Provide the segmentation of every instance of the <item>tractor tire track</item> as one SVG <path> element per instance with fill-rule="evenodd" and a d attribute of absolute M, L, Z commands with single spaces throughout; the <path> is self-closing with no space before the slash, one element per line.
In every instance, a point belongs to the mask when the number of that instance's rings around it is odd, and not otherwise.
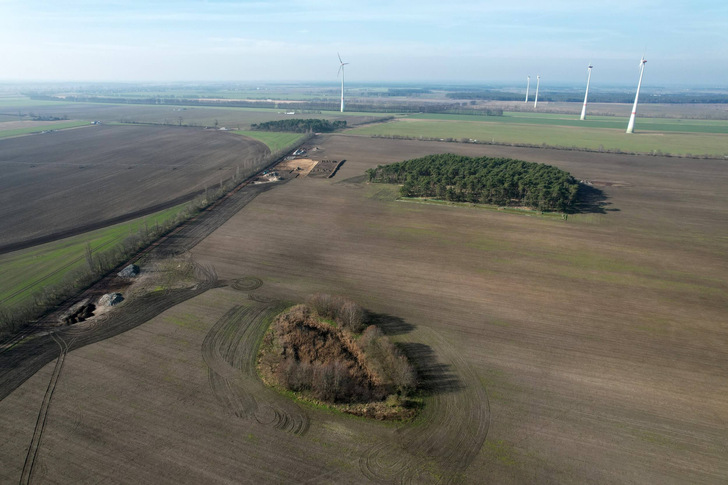
<path fill-rule="evenodd" d="M 67 343 L 61 336 L 54 334 L 50 334 L 51 339 L 58 345 L 59 353 L 51 378 L 43 399 L 26 457 L 21 475 L 20 482 L 21 485 L 28 484 L 33 476 L 33 472 L 40 448 L 41 441 L 54 391 L 57 385 L 65 359 L 69 349 L 75 338 Z"/>
<path fill-rule="evenodd" d="M 428 331 L 428 343 L 432 344 L 438 359 L 443 359 L 447 364 L 438 364 L 425 371 L 432 373 L 425 379 L 434 383 L 434 389 L 425 389 L 431 396 L 416 425 L 406 426 L 397 430 L 395 434 L 394 445 L 390 442 L 377 443 L 368 449 L 359 460 L 360 472 L 372 481 L 382 483 L 451 483 L 464 473 L 480 451 L 486 438 L 490 424 L 490 408 L 487 393 L 476 374 L 462 357 L 447 342 L 434 332 Z M 433 464 L 438 473 L 433 473 Z"/>
<path fill-rule="evenodd" d="M 241 278 L 234 280 L 230 286 L 234 289 L 241 291 L 252 291 L 257 289 L 263 285 L 263 281 L 259 278 L 252 276 L 246 276 Z"/>
<path fill-rule="evenodd" d="M 5 398 L 33 375 L 58 356 L 58 345 L 54 338 L 61 338 L 68 342 L 68 352 L 118 335 L 145 323 L 168 309 L 218 286 L 214 273 L 208 268 L 198 268 L 197 275 L 201 280 L 197 285 L 191 288 L 174 289 L 149 293 L 124 303 L 123 310 L 107 316 L 103 324 L 62 327 L 45 334 L 38 334 L 24 342 L 20 342 L 0 353 L 0 400 Z"/>
<path fill-rule="evenodd" d="M 254 304 L 246 307 L 237 306 L 232 308 L 215 323 L 206 336 L 201 347 L 203 359 L 209 367 L 208 379 L 213 392 L 220 403 L 230 414 L 287 432 L 299 435 L 303 434 L 308 430 L 309 422 L 308 416 L 293 403 L 286 400 L 265 386 L 259 379 L 255 368 L 256 364 L 258 342 L 268 327 L 263 324 L 267 316 L 271 316 L 278 310 L 275 306 Z"/>

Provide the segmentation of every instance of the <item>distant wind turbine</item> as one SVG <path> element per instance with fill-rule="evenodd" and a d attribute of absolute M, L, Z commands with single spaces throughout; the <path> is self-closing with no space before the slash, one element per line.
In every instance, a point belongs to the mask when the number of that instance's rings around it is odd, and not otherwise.
<path fill-rule="evenodd" d="M 591 74 L 593 66 L 592 67 L 591 62 L 588 67 L 588 76 L 586 89 L 584 101 L 580 119 L 585 121 L 586 113 L 587 102 L 589 87 Z"/>
<path fill-rule="evenodd" d="M 538 100 L 539 87 L 540 83 L 540 75 L 537 75 L 537 84 L 535 97 L 534 106 L 534 110 L 537 106 Z"/>
<path fill-rule="evenodd" d="M 350 64 L 348 63 L 344 63 L 341 58 L 339 54 L 337 53 L 338 58 L 340 62 L 339 72 L 338 70 L 337 76 L 338 78 L 338 74 L 341 74 L 341 99 L 340 112 L 344 112 L 345 105 L 344 98 L 344 66 Z"/>
<path fill-rule="evenodd" d="M 628 134 L 632 134 L 634 130 L 634 126 L 639 95 L 644 72 L 644 69 L 646 61 L 643 56 L 640 62 L 640 75 L 636 94 L 633 107 L 629 121 L 626 133 Z"/>
<path fill-rule="evenodd" d="M 526 95 L 524 103 L 527 103 L 528 101 L 530 85 L 530 76 L 531 75 L 527 76 L 527 86 Z"/>

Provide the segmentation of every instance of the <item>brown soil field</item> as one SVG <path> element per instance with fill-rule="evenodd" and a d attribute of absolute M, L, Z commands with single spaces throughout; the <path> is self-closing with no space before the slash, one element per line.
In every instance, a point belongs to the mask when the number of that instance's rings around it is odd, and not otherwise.
<path fill-rule="evenodd" d="M 378 139 L 333 134 L 313 141 L 320 148 L 312 158 L 347 160 L 333 179 L 307 177 L 253 188 L 221 206 L 220 215 L 183 231 L 176 240 L 200 265 L 214 267 L 220 279 L 120 307 L 106 319 L 37 337 L 0 353 L 0 427 L 5 433 L 0 445 L 0 481 L 216 483 L 724 483 L 728 477 L 728 380 L 728 295 L 728 199 L 726 162 Z M 423 414 L 413 423 L 394 426 L 348 417 L 295 403 L 263 386 L 254 371 L 255 350 L 270 317 L 287 303 L 317 292 L 346 295 L 382 317 L 381 325 L 415 363 L 427 392 Z M 568 220 L 462 207 L 395 201 L 396 188 L 363 183 L 365 168 L 432 153 L 451 151 L 468 155 L 495 155 L 551 163 L 581 179 L 600 181 L 601 195 Z"/>
<path fill-rule="evenodd" d="M 12 120 L 17 120 L 18 110 L 26 114 L 30 112 L 39 116 L 48 116 L 67 117 L 71 120 L 86 120 L 90 121 L 152 123 L 177 125 L 181 116 L 183 125 L 198 126 L 214 126 L 216 119 L 219 126 L 235 130 L 248 130 L 251 124 L 284 119 L 289 119 L 293 116 L 284 114 L 291 106 L 284 105 L 278 110 L 265 110 L 261 111 L 245 109 L 217 107 L 192 107 L 161 105 L 137 105 L 102 103 L 60 102 L 49 104 L 37 104 L 28 99 L 27 104 L 4 109 L 0 108 L 0 115 L 5 114 Z M 357 116 L 338 114 L 298 114 L 292 117 L 302 118 L 321 118 L 333 121 L 344 120 L 351 126 L 381 118 L 387 115 Z"/>
<path fill-rule="evenodd" d="M 159 209 L 169 202 L 178 203 L 233 176 L 239 166 L 241 175 L 251 172 L 269 151 L 263 143 L 234 134 L 200 129 L 145 126 L 104 126 L 0 140 L 0 219 L 4 228 L 0 233 L 0 246 L 64 232 L 83 226 L 90 227 L 149 208 Z"/>

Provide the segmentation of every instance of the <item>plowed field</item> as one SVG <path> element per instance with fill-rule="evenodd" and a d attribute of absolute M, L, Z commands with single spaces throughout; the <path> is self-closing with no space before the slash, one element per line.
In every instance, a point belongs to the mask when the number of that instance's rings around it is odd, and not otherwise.
<path fill-rule="evenodd" d="M 88 231 L 120 216 L 150 208 L 160 210 L 208 187 L 216 187 L 222 179 L 232 178 L 240 166 L 240 175 L 247 173 L 269 152 L 264 144 L 248 138 L 230 133 L 189 128 L 141 126 L 94 126 L 86 128 L 0 140 L 0 219 L 2 226 L 0 233 L 0 246 L 70 231 L 82 226 Z"/>
<path fill-rule="evenodd" d="M 188 249 L 197 262 L 215 267 L 220 280 L 154 300 L 147 314 L 130 304 L 127 312 L 139 318 L 98 321 L 93 339 L 79 327 L 40 338 L 42 347 L 27 341 L 5 352 L 0 389 L 9 390 L 1 402 L 0 481 L 196 483 L 723 483 L 728 476 L 728 386 L 724 369 L 728 368 L 728 266 L 724 256 L 728 251 L 728 173 L 723 162 L 372 139 L 335 135 L 314 140 L 317 159 L 348 160 L 333 179 L 301 177 L 221 205 L 222 215 L 183 231 L 168 249 Z M 418 365 L 427 407 L 413 423 L 394 425 L 369 421 L 294 402 L 262 386 L 252 369 L 254 350 L 270 317 L 281 307 L 314 292 L 346 294 L 379 315 L 383 328 Z M 507 156 L 551 163 L 603 190 L 594 203 L 567 220 L 462 207 L 395 201 L 396 188 L 362 183 L 364 170 L 377 164 L 443 151 Z"/>

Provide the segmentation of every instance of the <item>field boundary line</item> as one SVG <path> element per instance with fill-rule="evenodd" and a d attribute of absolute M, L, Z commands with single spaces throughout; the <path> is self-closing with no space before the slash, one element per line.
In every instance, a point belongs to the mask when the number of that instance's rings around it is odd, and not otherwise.
<path fill-rule="evenodd" d="M 51 338 L 58 344 L 60 352 L 43 399 L 24 464 L 19 484 L 24 485 L 30 483 L 35 463 L 40 447 L 41 441 L 54 391 L 57 385 L 64 362 L 70 346 L 76 338 L 71 340 L 70 344 L 54 334 L 51 334 Z"/>
<path fill-rule="evenodd" d="M 204 194 L 205 190 L 203 189 L 198 191 L 192 192 L 163 203 L 157 204 L 125 214 L 94 223 L 88 224 L 38 237 L 21 241 L 5 244 L 0 247 L 0 255 L 29 248 L 40 245 L 83 234 L 139 218 L 144 217 L 192 200 L 198 196 Z"/>

